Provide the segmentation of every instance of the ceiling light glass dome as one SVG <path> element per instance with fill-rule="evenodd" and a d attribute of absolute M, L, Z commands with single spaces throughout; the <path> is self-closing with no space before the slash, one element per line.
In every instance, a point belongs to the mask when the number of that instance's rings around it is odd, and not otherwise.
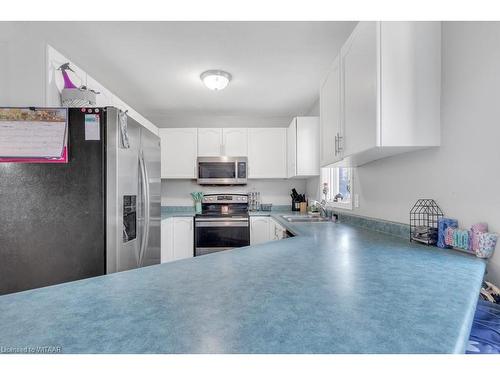
<path fill-rule="evenodd" d="M 212 90 L 217 91 L 221 90 L 227 87 L 232 77 L 229 73 L 224 71 L 218 70 L 209 70 L 202 73 L 200 77 L 202 81 L 208 89 Z"/>

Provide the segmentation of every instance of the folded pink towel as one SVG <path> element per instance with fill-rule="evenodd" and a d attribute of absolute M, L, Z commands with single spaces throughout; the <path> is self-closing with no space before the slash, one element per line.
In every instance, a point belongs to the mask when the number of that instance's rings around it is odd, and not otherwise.
<path fill-rule="evenodd" d="M 471 230 L 477 232 L 487 232 L 488 230 L 488 224 L 486 223 L 477 223 L 471 226 Z"/>

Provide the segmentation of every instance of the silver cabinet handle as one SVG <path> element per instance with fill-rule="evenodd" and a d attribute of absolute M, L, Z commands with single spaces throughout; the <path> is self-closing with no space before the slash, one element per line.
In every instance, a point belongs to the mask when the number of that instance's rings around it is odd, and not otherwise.
<path fill-rule="evenodd" d="M 337 140 L 338 146 L 338 153 L 340 154 L 343 150 L 343 146 L 340 145 L 343 143 L 341 143 L 343 140 L 343 136 L 342 136 L 339 134 L 337 134 L 338 142 Z"/>
<path fill-rule="evenodd" d="M 337 156 L 338 152 L 338 132 L 335 136 L 335 156 Z"/>

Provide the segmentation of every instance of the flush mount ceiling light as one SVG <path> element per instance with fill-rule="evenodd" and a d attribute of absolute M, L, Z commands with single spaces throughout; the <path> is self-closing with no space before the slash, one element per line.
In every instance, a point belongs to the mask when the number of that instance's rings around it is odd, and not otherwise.
<path fill-rule="evenodd" d="M 227 87 L 232 77 L 229 73 L 224 71 L 218 70 L 210 70 L 203 72 L 200 76 L 200 78 L 207 88 L 211 90 L 217 91 L 222 90 Z"/>

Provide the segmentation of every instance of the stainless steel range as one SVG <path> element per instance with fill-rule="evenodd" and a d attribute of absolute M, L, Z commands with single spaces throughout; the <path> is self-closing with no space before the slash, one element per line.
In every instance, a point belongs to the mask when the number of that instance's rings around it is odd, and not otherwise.
<path fill-rule="evenodd" d="M 198 256 L 239 247 L 250 245 L 250 230 L 248 210 L 248 196 L 245 194 L 211 194 L 203 196 L 202 205 L 202 213 L 195 216 L 195 256 Z"/>

